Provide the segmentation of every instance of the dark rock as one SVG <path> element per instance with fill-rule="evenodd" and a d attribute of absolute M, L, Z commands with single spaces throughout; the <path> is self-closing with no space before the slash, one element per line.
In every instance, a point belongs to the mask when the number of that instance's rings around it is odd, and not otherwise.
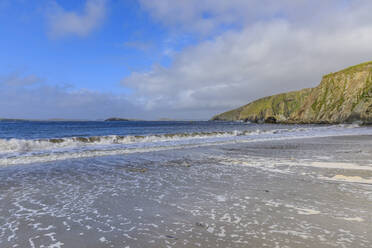
<path fill-rule="evenodd" d="M 205 224 L 200 222 L 196 222 L 195 225 L 202 228 L 206 228 L 209 226 Z"/>
<path fill-rule="evenodd" d="M 275 124 L 277 121 L 275 117 L 269 116 L 271 117 L 266 118 L 265 123 L 270 123 Z"/>

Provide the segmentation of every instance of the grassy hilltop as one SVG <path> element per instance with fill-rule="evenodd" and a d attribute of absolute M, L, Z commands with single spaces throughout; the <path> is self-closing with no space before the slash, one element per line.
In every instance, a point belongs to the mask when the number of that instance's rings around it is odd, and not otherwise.
<path fill-rule="evenodd" d="M 246 105 L 230 111 L 214 116 L 211 120 L 224 120 L 233 121 L 240 120 L 256 122 L 283 123 L 345 123 L 359 121 L 366 123 L 372 123 L 372 61 L 350 67 L 340 71 L 323 76 L 321 83 L 316 88 L 304 89 L 299 91 L 289 92 L 262 98 L 252 102 Z"/>

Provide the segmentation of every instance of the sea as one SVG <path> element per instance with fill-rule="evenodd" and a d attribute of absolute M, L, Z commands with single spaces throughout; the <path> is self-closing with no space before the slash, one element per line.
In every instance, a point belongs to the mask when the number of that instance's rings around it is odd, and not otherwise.
<path fill-rule="evenodd" d="M 128 248 L 139 247 L 372 247 L 372 212 L 370 207 L 372 202 L 372 127 L 355 124 L 325 125 L 299 125 L 259 124 L 240 122 L 185 121 L 0 121 L 0 247 L 49 247 L 53 248 L 112 247 Z"/>
<path fill-rule="evenodd" d="M 256 124 L 241 122 L 184 121 L 125 121 L 121 122 L 87 121 L 81 122 L 77 121 L 69 122 L 59 121 L 55 122 L 51 121 L 13 121 L 8 122 L 0 122 L 0 166 L 60 160 L 75 158 L 100 156 L 162 150 L 180 149 L 190 147 L 239 142 L 250 142 L 262 140 L 269 140 L 340 135 L 354 135 L 370 133 L 372 128 L 356 125 L 330 125 L 326 126 L 310 125 L 286 125 Z"/>

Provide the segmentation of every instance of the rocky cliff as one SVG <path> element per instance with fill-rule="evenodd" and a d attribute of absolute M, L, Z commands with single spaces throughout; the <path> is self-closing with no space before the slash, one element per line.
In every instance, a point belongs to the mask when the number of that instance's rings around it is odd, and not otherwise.
<path fill-rule="evenodd" d="M 372 61 L 344 69 L 341 71 L 323 76 L 321 83 L 316 87 L 262 98 L 236 109 L 214 116 L 211 120 L 224 120 L 233 121 L 240 120 L 256 122 L 283 123 L 348 123 L 358 121 L 369 124 L 372 124 Z"/>

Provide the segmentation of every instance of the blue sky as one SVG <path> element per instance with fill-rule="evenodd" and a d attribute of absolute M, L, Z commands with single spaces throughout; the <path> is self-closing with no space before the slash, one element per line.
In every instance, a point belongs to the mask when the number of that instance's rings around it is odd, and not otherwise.
<path fill-rule="evenodd" d="M 46 79 L 47 83 L 58 84 L 67 84 L 82 88 L 119 93 L 129 91 L 124 87 L 120 85 L 120 80 L 124 77 L 129 75 L 132 70 L 146 70 L 155 62 L 166 66 L 170 59 L 163 53 L 167 49 L 177 49 L 184 44 L 170 44 L 166 42 L 170 37 L 163 27 L 152 22 L 147 14 L 143 12 L 137 1 L 112 1 L 105 11 L 110 17 L 105 19 L 102 24 L 88 35 L 81 37 L 70 34 L 60 37 L 54 37 L 48 33 L 48 9 L 51 2 L 43 1 L 15 1 L 4 6 L 1 10 L 0 19 L 1 24 L 0 35 L 8 38 L 0 40 L 3 60 L 0 61 L 0 74 L 17 73 L 26 74 L 30 73 Z M 65 0 L 55 2 L 67 11 L 83 12 L 85 1 Z"/>
<path fill-rule="evenodd" d="M 260 0 L 40 0 L 0 0 L 0 117 L 15 118 L 59 118 L 98 119 L 116 116 L 132 118 L 155 119 L 165 117 L 180 119 L 208 119 L 215 114 L 245 104 L 250 101 L 267 95 L 314 86 L 319 83 L 323 74 L 372 59 L 372 18 L 369 11 L 372 7 L 371 0 L 316 0 L 312 1 L 270 0 L 264 2 Z"/>

